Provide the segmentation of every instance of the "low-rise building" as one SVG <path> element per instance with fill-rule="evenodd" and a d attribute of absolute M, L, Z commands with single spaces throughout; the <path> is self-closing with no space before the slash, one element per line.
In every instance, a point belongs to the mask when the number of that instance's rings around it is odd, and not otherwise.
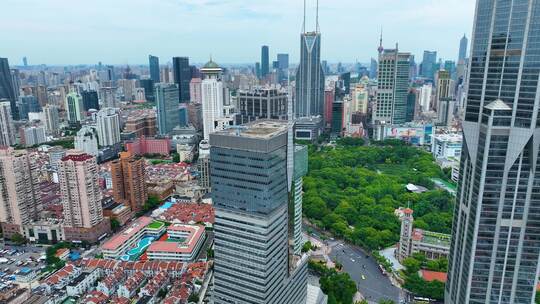
<path fill-rule="evenodd" d="M 152 218 L 143 216 L 138 218 L 131 224 L 119 233 L 118 233 L 102 245 L 102 251 L 105 258 L 118 258 L 123 255 L 127 249 L 131 248 L 145 236 L 151 236 L 157 239 L 164 231 L 164 226 L 162 222 L 161 225 L 151 225 L 153 221 Z"/>
<path fill-rule="evenodd" d="M 433 135 L 432 144 L 432 153 L 435 159 L 444 158 L 442 159 L 453 158 L 458 158 L 461 156 L 463 136 L 459 133 L 448 133 L 446 134 L 437 134 Z"/>
<path fill-rule="evenodd" d="M 117 291 L 117 295 L 120 297 L 133 298 L 133 297 L 136 293 L 136 292 L 146 281 L 146 277 L 142 272 L 138 271 L 139 272 L 136 272 L 131 276 L 122 284 L 120 284 Z"/>
<path fill-rule="evenodd" d="M 159 291 L 170 282 L 169 278 L 166 273 L 160 272 L 149 280 L 149 282 L 142 288 L 138 294 L 140 298 L 146 297 L 150 298 L 145 302 L 151 304 L 160 302 L 157 300 Z"/>
<path fill-rule="evenodd" d="M 66 266 L 52 274 L 44 280 L 43 280 L 41 284 L 44 288 L 47 293 L 50 293 L 56 290 L 60 290 L 64 288 L 75 278 L 82 273 L 82 269 L 74 266 L 73 264 L 67 264 Z"/>
<path fill-rule="evenodd" d="M 122 282 L 125 277 L 125 273 L 123 269 L 119 268 L 118 268 L 108 275 L 102 280 L 97 284 L 96 290 L 97 290 L 107 295 L 107 296 L 111 296 L 115 293 L 118 286 Z"/>
<path fill-rule="evenodd" d="M 200 250 L 206 238 L 205 227 L 198 225 L 194 225 L 174 224 L 166 228 L 168 239 L 153 242 L 146 251 L 147 255 L 150 260 L 171 260 L 189 262 L 196 260 Z"/>
<path fill-rule="evenodd" d="M 447 258 L 449 253 L 451 236 L 450 235 L 413 228 L 413 210 L 409 208 L 401 208 L 395 211 L 401 221 L 401 227 L 400 240 L 396 254 L 398 260 L 402 261 L 415 253 L 420 253 L 426 256 L 426 258 L 431 260 L 443 258 Z"/>
<path fill-rule="evenodd" d="M 19 272 L 16 276 L 16 281 L 22 283 L 29 283 L 35 279 L 36 279 L 37 275 L 37 269 L 33 269 L 28 267 L 22 267 Z"/>
<path fill-rule="evenodd" d="M 100 276 L 98 270 L 95 269 L 90 271 L 85 271 L 75 278 L 67 285 L 66 290 L 68 296 L 78 296 L 84 294 L 90 290 L 94 285 Z"/>
<path fill-rule="evenodd" d="M 103 215 L 112 219 L 116 219 L 122 227 L 127 222 L 131 219 L 133 214 L 128 206 L 115 202 L 111 199 L 112 200 L 108 204 L 104 204 L 103 209 Z"/>

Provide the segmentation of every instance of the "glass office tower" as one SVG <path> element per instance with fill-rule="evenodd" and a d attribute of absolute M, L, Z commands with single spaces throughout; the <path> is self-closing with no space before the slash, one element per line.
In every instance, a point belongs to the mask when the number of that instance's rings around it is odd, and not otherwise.
<path fill-rule="evenodd" d="M 445 293 L 445 304 L 489 303 L 533 303 L 539 273 L 540 233 L 540 165 L 538 160 L 540 148 L 539 106 L 540 102 L 540 0 L 477 0 L 472 41 L 467 102 L 463 128 L 464 136 L 462 157 L 449 260 L 449 273 Z"/>
<path fill-rule="evenodd" d="M 301 177 L 307 170 L 307 149 L 292 145 L 292 137 L 288 136 L 290 127 L 286 121 L 272 121 L 260 120 L 246 125 L 210 134 L 210 164 L 212 196 L 216 214 L 215 228 L 214 303 L 219 304 L 231 303 L 240 304 L 298 304 L 306 302 L 307 284 L 307 256 L 301 254 Z"/>

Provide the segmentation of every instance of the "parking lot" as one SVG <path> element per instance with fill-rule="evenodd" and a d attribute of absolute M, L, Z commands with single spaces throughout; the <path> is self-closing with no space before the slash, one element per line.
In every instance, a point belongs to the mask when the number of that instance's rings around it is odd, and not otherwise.
<path fill-rule="evenodd" d="M 45 259 L 45 254 L 46 248 L 31 245 L 23 246 L 0 245 L 0 280 L 14 280 L 14 276 L 18 274 L 23 268 L 29 268 L 39 270 L 46 266 Z"/>

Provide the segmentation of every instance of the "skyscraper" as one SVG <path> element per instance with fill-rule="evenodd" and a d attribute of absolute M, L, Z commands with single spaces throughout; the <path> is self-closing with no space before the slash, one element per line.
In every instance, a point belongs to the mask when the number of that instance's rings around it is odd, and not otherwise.
<path fill-rule="evenodd" d="M 371 58 L 370 64 L 369 77 L 370 79 L 374 79 L 377 78 L 377 61 L 373 58 Z"/>
<path fill-rule="evenodd" d="M 464 34 L 462 38 L 460 40 L 459 52 L 458 57 L 458 63 L 461 61 L 465 60 L 467 56 L 468 40 L 465 34 Z"/>
<path fill-rule="evenodd" d="M 26 127 L 19 129 L 19 131 L 21 139 L 20 143 L 26 147 L 30 147 L 46 142 L 45 129 L 44 127 L 40 126 L 28 126 L 30 127 Z"/>
<path fill-rule="evenodd" d="M 155 83 L 159 83 L 160 81 L 160 75 L 159 58 L 155 56 L 149 55 L 149 65 L 150 79 Z"/>
<path fill-rule="evenodd" d="M 102 107 L 105 107 L 118 108 L 119 106 L 116 94 L 117 94 L 117 88 L 115 87 L 101 87 L 100 90 L 100 103 Z"/>
<path fill-rule="evenodd" d="M 224 107 L 223 84 L 221 80 L 222 69 L 214 62 L 211 59 L 201 70 L 203 75 L 201 96 L 202 104 L 203 126 L 203 133 L 205 141 L 209 139 L 209 134 L 215 131 L 217 126 L 216 123 L 219 118 L 223 117 Z"/>
<path fill-rule="evenodd" d="M 286 121 L 258 121 L 236 129 L 229 129 L 210 134 L 210 157 L 212 193 L 216 215 L 215 229 L 214 300 L 216 304 L 232 303 L 285 304 L 296 304 L 305 303 L 307 282 L 306 257 L 294 252 L 295 218 L 297 213 L 294 195 L 289 195 L 288 190 L 297 193 L 296 183 L 289 181 L 289 173 L 294 180 L 292 167 L 295 148 L 288 134 L 288 125 Z M 238 164 L 233 167 L 227 164 L 231 162 Z M 301 176 L 302 169 L 297 168 Z"/>
<path fill-rule="evenodd" d="M 305 13 L 303 28 L 300 37 L 301 50 L 300 55 L 300 62 L 296 74 L 296 98 L 293 111 L 296 117 L 324 116 L 324 72 L 321 63 L 321 56 L 320 52 L 321 46 L 321 35 L 319 31 L 318 16 L 318 6 L 317 9 L 317 18 L 315 31 L 311 32 L 306 32 L 305 27 Z"/>
<path fill-rule="evenodd" d="M 287 70 L 289 67 L 289 54 L 281 53 L 279 54 L 277 54 L 277 58 L 278 64 L 279 69 L 283 70 Z"/>
<path fill-rule="evenodd" d="M 261 78 L 265 78 L 269 73 L 270 69 L 269 62 L 269 47 L 265 45 L 264 44 L 261 48 Z"/>
<path fill-rule="evenodd" d="M 190 97 L 189 86 L 191 79 L 191 69 L 189 63 L 189 57 L 173 57 L 173 73 L 174 83 L 178 85 L 179 96 L 179 102 L 185 103 L 190 101 Z"/>
<path fill-rule="evenodd" d="M 155 101 L 154 92 L 154 81 L 151 79 L 141 79 L 140 81 L 139 79 L 140 87 L 144 88 L 144 92 L 145 98 L 147 101 Z"/>
<path fill-rule="evenodd" d="M 425 50 L 423 54 L 423 59 L 421 65 L 421 76 L 425 78 L 432 79 L 434 78 L 434 74 L 437 69 L 435 69 L 435 66 L 437 62 L 437 52 L 435 51 L 429 51 Z"/>
<path fill-rule="evenodd" d="M 5 99 L 0 99 L 0 146 L 10 146 L 15 144 L 15 130 L 12 117 L 11 110 L 11 102 Z"/>
<path fill-rule="evenodd" d="M 59 118 L 58 107 L 54 105 L 46 105 L 43 109 L 43 113 L 45 129 L 46 129 L 47 133 L 54 135 L 57 135 L 59 132 L 59 125 L 60 121 Z"/>
<path fill-rule="evenodd" d="M 445 304 L 498 303 L 533 304 L 540 270 L 540 165 L 538 152 L 540 144 L 538 118 L 540 102 L 538 53 L 540 55 L 540 0 L 506 1 L 477 0 L 470 62 L 468 91 L 463 126 L 463 145 L 449 259 L 449 271 L 445 291 Z"/>
<path fill-rule="evenodd" d="M 10 102 L 12 118 L 15 120 L 19 120 L 18 108 L 17 110 L 16 104 L 17 100 L 11 73 L 8 60 L 7 58 L 0 58 L 0 99 L 6 99 Z"/>
<path fill-rule="evenodd" d="M 22 234 L 23 225 L 26 225 L 37 219 L 41 206 L 41 196 L 39 192 L 39 172 L 36 160 L 29 153 L 24 150 L 15 150 L 9 147 L 2 147 L 0 150 L 0 222 L 2 226 L 4 237 L 9 237 L 16 233 Z"/>
<path fill-rule="evenodd" d="M 407 98 L 409 85 L 410 53 L 399 52 L 396 44 L 396 49 L 386 49 L 382 51 L 379 56 L 378 67 L 378 84 L 376 96 L 376 104 L 373 111 L 373 122 L 396 124 L 400 124 L 406 122 L 406 116 Z"/>
<path fill-rule="evenodd" d="M 160 83 L 155 86 L 155 92 L 157 111 L 157 118 L 159 134 L 163 135 L 167 134 L 180 124 L 179 109 L 178 99 L 179 97 L 178 84 L 170 84 Z"/>
<path fill-rule="evenodd" d="M 255 73 L 256 77 L 260 79 L 261 77 L 261 66 L 259 62 L 256 62 L 255 65 Z"/>
<path fill-rule="evenodd" d="M 289 54 L 277 54 L 277 58 L 279 74 L 279 80 L 281 81 L 285 81 L 288 79 L 289 61 Z"/>
<path fill-rule="evenodd" d="M 18 103 L 17 101 L 17 105 L 19 112 L 19 118 L 22 120 L 26 120 L 29 118 L 28 113 L 32 112 L 34 112 L 32 113 L 41 112 L 41 106 L 38 101 L 36 97 L 32 95 L 28 95 L 26 96 L 19 96 Z"/>
<path fill-rule="evenodd" d="M 75 151 L 61 158 L 58 172 L 63 210 L 63 217 L 66 228 L 66 234 L 70 233 L 70 228 L 74 228 L 79 231 L 83 231 L 89 233 L 102 224 L 103 218 L 103 213 L 101 201 L 102 195 L 99 185 L 99 169 L 95 157 L 87 154 Z"/>
<path fill-rule="evenodd" d="M 116 201 L 121 202 L 130 207 L 133 212 L 139 212 L 149 196 L 148 195 L 145 180 L 145 164 L 144 159 L 135 157 L 129 152 L 120 152 L 120 159 L 116 160 L 111 163 L 111 170 L 113 189 L 113 194 Z"/>
<path fill-rule="evenodd" d="M 100 109 L 99 104 L 99 100 L 97 91 L 93 90 L 88 90 L 90 91 L 82 91 L 81 93 L 84 111 L 88 111 L 91 109 L 98 110 Z"/>
<path fill-rule="evenodd" d="M 79 94 L 73 91 L 66 95 L 66 103 L 65 107 L 67 114 L 67 119 L 70 124 L 74 124 L 78 123 L 82 121 L 84 116 L 83 115 L 84 108 L 82 98 Z"/>
<path fill-rule="evenodd" d="M 202 102 L 201 97 L 202 91 L 201 93 L 202 87 L 202 79 L 200 78 L 192 78 L 191 82 L 190 83 L 190 93 L 191 103 L 194 103 L 199 104 Z"/>
<path fill-rule="evenodd" d="M 424 84 L 419 90 L 419 99 L 420 109 L 422 113 L 426 113 L 430 111 L 432 107 L 432 103 L 433 87 L 431 83 L 427 83 L 429 84 Z"/>
<path fill-rule="evenodd" d="M 74 139 L 74 148 L 77 150 L 82 151 L 90 155 L 94 156 L 98 156 L 98 140 L 97 131 L 95 127 L 87 125 L 83 125 L 76 135 Z"/>
<path fill-rule="evenodd" d="M 116 144 L 121 141 L 120 134 L 120 123 L 119 116 L 115 108 L 104 108 L 98 112 L 96 116 L 96 122 L 98 134 L 99 144 L 102 146 L 111 146 Z"/>

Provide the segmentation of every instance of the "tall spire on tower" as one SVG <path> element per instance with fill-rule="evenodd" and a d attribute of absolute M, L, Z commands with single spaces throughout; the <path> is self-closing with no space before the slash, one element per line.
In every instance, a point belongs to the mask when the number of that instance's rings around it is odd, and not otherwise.
<path fill-rule="evenodd" d="M 378 49 L 379 54 L 382 54 L 383 50 L 384 52 L 383 41 L 383 30 L 381 26 L 380 39 L 380 41 Z"/>
<path fill-rule="evenodd" d="M 316 31 L 318 34 L 319 30 L 319 23 L 318 19 L 319 13 L 319 0 L 317 0 L 316 3 Z"/>
<path fill-rule="evenodd" d="M 303 13 L 303 17 L 302 32 L 304 33 L 307 31 L 305 31 L 306 15 L 306 0 L 304 0 Z"/>

